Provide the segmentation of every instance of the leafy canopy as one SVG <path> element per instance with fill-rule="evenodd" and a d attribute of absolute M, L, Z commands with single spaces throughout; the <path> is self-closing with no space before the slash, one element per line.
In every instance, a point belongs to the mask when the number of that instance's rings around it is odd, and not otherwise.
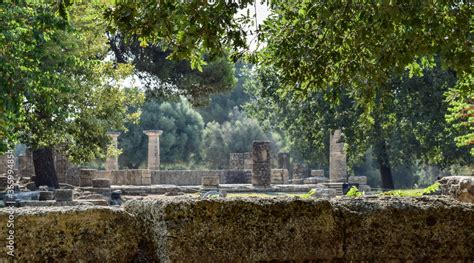
<path fill-rule="evenodd" d="M 2 37 L 0 37 L 2 67 L 0 78 L 2 94 L 10 94 L 2 98 L 0 106 L 6 117 L 0 127 L 4 131 L 9 131 L 10 143 L 19 141 L 28 145 L 34 149 L 61 147 L 72 161 L 81 162 L 103 156 L 109 139 L 106 131 L 124 129 L 124 122 L 135 120 L 139 115 L 135 112 L 128 112 L 128 107 L 141 103 L 143 97 L 137 90 L 120 88 L 118 82 L 130 74 L 131 69 L 128 65 L 115 69 L 112 64 L 104 61 L 107 51 L 105 36 L 105 28 L 100 11 L 101 6 L 91 5 L 78 5 L 68 14 L 69 22 L 57 14 L 57 5 L 33 3 L 8 3 L 0 4 L 2 15 Z M 5 143 L 3 133 L 0 142 Z"/>

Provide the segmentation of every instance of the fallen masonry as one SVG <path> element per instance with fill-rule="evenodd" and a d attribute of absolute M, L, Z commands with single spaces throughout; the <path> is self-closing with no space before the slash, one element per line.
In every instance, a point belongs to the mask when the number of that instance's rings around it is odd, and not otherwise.
<path fill-rule="evenodd" d="M 176 196 L 151 200 L 129 201 L 120 208 L 88 206 L 15 208 L 15 251 L 18 262 L 64 261 L 69 262 L 131 262 L 138 259 L 142 262 L 169 262 L 194 260 L 205 262 L 303 261 L 336 261 L 340 262 L 359 261 L 471 262 L 474 258 L 474 204 L 459 202 L 449 197 L 427 196 L 413 198 L 389 197 L 339 198 L 328 200 L 313 198 L 304 199 L 283 197 L 273 198 L 218 198 L 202 199 L 195 197 Z M 2 208 L 0 212 L 0 235 L 7 237 L 8 208 Z M 0 244 L 5 251 L 5 244 Z M 7 254 L 3 251 L 2 258 Z"/>

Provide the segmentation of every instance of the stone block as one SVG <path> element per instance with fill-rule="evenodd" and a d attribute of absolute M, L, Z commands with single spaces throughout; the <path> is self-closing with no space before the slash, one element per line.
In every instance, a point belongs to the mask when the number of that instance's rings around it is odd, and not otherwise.
<path fill-rule="evenodd" d="M 336 197 L 337 193 L 336 189 L 324 188 L 316 188 L 316 194 L 312 196 L 314 197 L 321 198 L 332 198 Z"/>
<path fill-rule="evenodd" d="M 80 169 L 79 177 L 80 179 L 80 187 L 88 187 L 92 186 L 92 180 L 94 177 L 94 175 L 97 170 L 95 169 Z"/>
<path fill-rule="evenodd" d="M 258 163 L 254 162 L 253 165 L 252 181 L 251 182 L 253 186 L 269 186 L 271 183 L 271 167 L 270 163 Z"/>
<path fill-rule="evenodd" d="M 56 199 L 54 197 L 54 193 L 51 191 L 39 191 L 39 200 L 42 201 L 48 200 L 52 200 Z"/>
<path fill-rule="evenodd" d="M 330 170 L 329 172 L 330 176 L 330 180 L 334 182 L 341 182 L 345 180 L 347 173 L 346 155 L 343 153 L 331 153 L 330 156 Z"/>
<path fill-rule="evenodd" d="M 274 169 L 270 170 L 272 171 L 271 183 L 274 184 L 288 184 L 289 176 L 288 170 L 286 169 Z"/>
<path fill-rule="evenodd" d="M 458 200 L 463 202 L 467 202 L 474 203 L 474 176 L 448 176 L 440 179 L 439 182 L 441 186 L 440 187 L 442 194 L 449 195 Z"/>
<path fill-rule="evenodd" d="M 112 189 L 110 187 L 106 188 L 92 188 L 88 190 L 94 193 L 99 194 L 103 196 L 108 200 L 110 200 L 111 196 Z"/>
<path fill-rule="evenodd" d="M 244 154 L 242 153 L 230 153 L 229 168 L 232 169 L 244 169 Z"/>
<path fill-rule="evenodd" d="M 54 192 L 56 202 L 57 201 L 72 201 L 73 199 L 73 190 L 67 189 L 56 189 Z"/>
<path fill-rule="evenodd" d="M 225 178 L 223 181 L 227 184 L 250 184 L 251 182 L 252 172 L 249 170 L 227 170 L 225 173 Z"/>
<path fill-rule="evenodd" d="M 97 188 L 105 188 L 110 187 L 111 183 L 109 179 L 102 178 L 98 178 L 96 179 L 92 179 L 92 187 Z"/>
<path fill-rule="evenodd" d="M 304 184 L 314 184 L 325 183 L 329 181 L 329 179 L 325 177 L 318 176 L 316 177 L 311 177 L 304 179 Z"/>
<path fill-rule="evenodd" d="M 348 182 L 351 183 L 358 183 L 360 185 L 367 184 L 367 177 L 365 176 L 351 176 L 348 178 Z"/>
<path fill-rule="evenodd" d="M 324 170 L 311 170 L 311 177 L 324 177 Z"/>
<path fill-rule="evenodd" d="M 201 182 L 202 186 L 207 187 L 218 187 L 219 185 L 219 176 L 204 176 L 200 179 L 202 180 Z"/>

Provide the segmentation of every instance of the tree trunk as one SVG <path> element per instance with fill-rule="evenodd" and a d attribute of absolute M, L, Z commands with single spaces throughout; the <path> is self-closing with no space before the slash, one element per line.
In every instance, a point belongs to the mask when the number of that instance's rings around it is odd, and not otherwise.
<path fill-rule="evenodd" d="M 384 190 L 393 190 L 394 188 L 393 178 L 392 175 L 391 168 L 387 151 L 387 148 L 385 140 L 382 140 L 379 144 L 377 148 L 378 148 L 377 155 L 377 161 L 379 165 L 379 169 L 381 177 L 382 182 L 382 186 Z"/>
<path fill-rule="evenodd" d="M 33 160 L 35 172 L 35 177 L 34 182 L 37 187 L 46 185 L 51 188 L 59 188 L 59 185 L 53 157 L 53 150 L 50 148 L 41 148 L 33 151 Z"/>

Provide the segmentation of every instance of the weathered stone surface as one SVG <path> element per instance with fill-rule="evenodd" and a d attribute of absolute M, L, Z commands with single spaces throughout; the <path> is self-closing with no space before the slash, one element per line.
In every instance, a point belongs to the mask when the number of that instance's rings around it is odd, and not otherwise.
<path fill-rule="evenodd" d="M 148 136 L 148 147 L 147 164 L 147 168 L 150 170 L 160 170 L 160 144 L 159 137 L 162 133 L 162 131 L 160 130 L 144 130 L 146 131 L 142 131 Z"/>
<path fill-rule="evenodd" d="M 218 187 L 219 185 L 219 177 L 217 176 L 206 176 L 202 177 L 202 185 L 208 187 Z"/>
<path fill-rule="evenodd" d="M 347 262 L 351 261 L 386 262 L 410 261 L 415 262 L 468 262 L 474 258 L 474 204 L 461 203 L 448 198 L 425 197 L 417 198 L 346 198 L 327 201 L 316 198 L 302 200 L 286 198 L 262 199 L 200 199 L 180 198 L 168 198 L 152 201 L 130 201 L 125 204 L 125 210 L 136 216 L 140 224 L 144 244 L 149 244 L 152 258 L 163 262 L 184 261 L 191 259 L 198 259 L 203 262 L 214 262 L 301 261 L 325 261 Z"/>
<path fill-rule="evenodd" d="M 244 153 L 230 153 L 229 164 L 229 168 L 232 169 L 244 169 L 244 164 L 245 160 L 244 157 Z"/>
<path fill-rule="evenodd" d="M 397 260 L 417 262 L 468 262 L 474 260 L 474 205 L 460 203 L 448 198 L 430 197 L 422 197 L 418 198 L 395 198 L 367 199 L 349 198 L 332 202 L 334 207 L 338 210 L 338 217 L 344 219 L 345 239 L 345 260 L 349 260 L 375 262 L 391 260 Z"/>
<path fill-rule="evenodd" d="M 98 178 L 96 179 L 92 179 L 92 187 L 101 188 L 106 188 L 111 186 L 111 184 L 110 179 L 102 178 Z"/>
<path fill-rule="evenodd" d="M 312 197 L 323 198 L 332 198 L 336 197 L 337 193 L 336 189 L 324 188 L 316 188 L 316 194 Z"/>
<path fill-rule="evenodd" d="M 297 163 L 293 165 L 293 178 L 291 179 L 304 179 L 308 177 L 309 177 L 310 173 L 310 169 L 309 171 L 307 164 Z"/>
<path fill-rule="evenodd" d="M 54 200 L 54 193 L 51 191 L 39 191 L 39 199 L 40 201 L 47 200 Z"/>
<path fill-rule="evenodd" d="M 335 130 L 330 136 L 330 140 L 329 171 L 329 177 L 332 182 L 342 182 L 345 180 L 347 173 L 346 155 L 344 152 L 344 143 L 342 140 L 343 136 L 341 130 Z"/>
<path fill-rule="evenodd" d="M 304 179 L 304 184 L 314 184 L 325 183 L 329 181 L 329 179 L 325 177 L 319 176 L 315 176 L 317 177 L 311 177 Z"/>
<path fill-rule="evenodd" d="M 181 197 L 167 197 L 157 200 L 129 201 L 124 204 L 124 209 L 88 206 L 62 207 L 32 207 L 15 209 L 15 250 L 18 262 L 133 262 L 139 257 L 141 262 L 255 262 L 259 261 L 364 262 L 471 262 L 474 258 L 474 204 L 459 202 L 447 197 L 394 198 L 390 197 L 342 198 L 332 200 L 285 198 L 238 199 L 234 198 L 220 198 L 202 199 L 179 196 Z M 1 208 L 0 213 L 0 235 L 7 237 L 8 208 Z M 7 261 L 6 238 L 0 240 L 0 260 Z M 56 204 L 47 201 L 37 203 Z M 63 202 L 67 205 L 74 202 Z"/>
<path fill-rule="evenodd" d="M 271 183 L 274 184 L 288 184 L 289 176 L 288 170 L 286 169 L 272 169 L 271 172 L 272 172 Z"/>
<path fill-rule="evenodd" d="M 460 201 L 474 203 L 474 176 L 448 176 L 440 179 L 439 181 L 441 185 L 441 190 L 443 194 L 449 195 L 456 199 Z"/>
<path fill-rule="evenodd" d="M 311 177 L 324 177 L 324 170 L 311 170 Z"/>
<path fill-rule="evenodd" d="M 72 201 L 73 199 L 73 190 L 67 189 L 56 189 L 54 192 L 55 200 L 58 201 Z"/>
<path fill-rule="evenodd" d="M 92 180 L 94 177 L 94 175 L 97 170 L 95 169 L 80 169 L 79 175 L 80 181 L 80 186 L 83 187 L 88 187 L 92 186 Z"/>
<path fill-rule="evenodd" d="M 224 173 L 224 183 L 229 184 L 247 184 L 251 182 L 252 172 L 251 170 L 236 170 L 238 171 L 233 170 L 229 170 Z"/>
<path fill-rule="evenodd" d="M 138 245 L 138 237 L 139 233 L 136 229 L 132 216 L 122 210 L 106 207 L 77 206 L 73 207 L 32 207 L 15 209 L 15 253 L 17 262 L 132 262 L 136 256 Z M 0 235 L 5 238 L 0 239 L 0 262 L 9 262 L 6 247 L 8 213 L 8 209 L 3 207 L 0 211 Z"/>
<path fill-rule="evenodd" d="M 201 262 L 254 262 L 262 260 L 301 260 L 310 259 L 317 255 L 319 259 L 329 259 L 342 256 L 343 252 L 342 233 L 339 229 L 329 202 L 325 201 L 316 201 L 312 202 L 299 200 L 288 201 L 284 199 L 209 199 L 201 200 L 185 198 L 172 198 L 146 202 L 132 201 L 125 203 L 125 209 L 136 216 L 140 221 L 146 244 L 150 244 L 153 248 L 155 260 L 166 262 L 186 261 L 192 259 L 197 259 Z M 161 218 L 156 221 L 152 218 Z"/>
<path fill-rule="evenodd" d="M 350 176 L 348 179 L 348 183 L 358 183 L 360 185 L 367 184 L 367 177 L 365 176 Z"/>
<path fill-rule="evenodd" d="M 269 163 L 258 163 L 254 162 L 253 166 L 252 177 L 251 179 L 252 185 L 261 187 L 264 186 L 269 186 L 271 183 L 271 167 Z"/>

